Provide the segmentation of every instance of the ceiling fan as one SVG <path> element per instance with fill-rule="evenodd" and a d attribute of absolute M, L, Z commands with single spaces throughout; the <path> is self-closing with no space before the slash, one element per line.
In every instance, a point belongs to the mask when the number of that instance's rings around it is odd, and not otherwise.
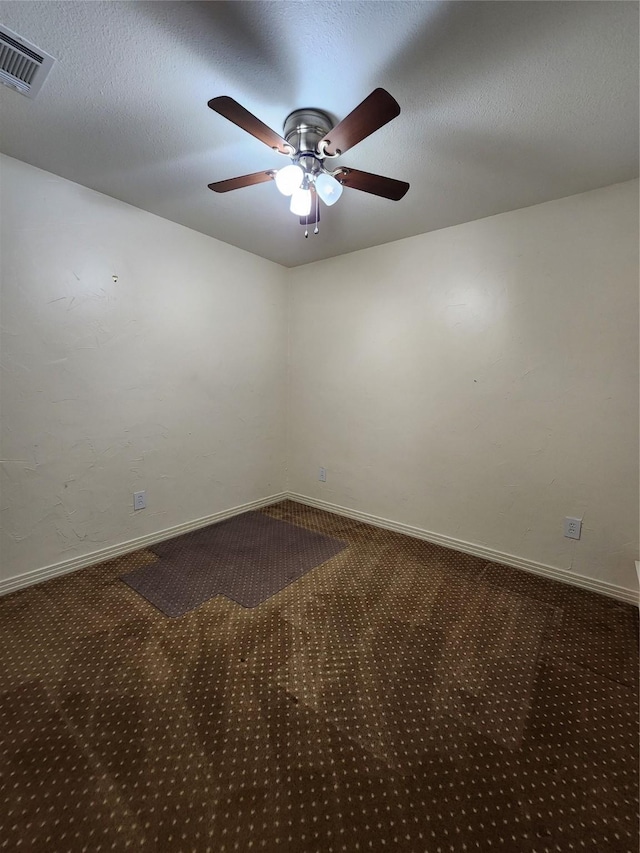
<path fill-rule="evenodd" d="M 291 197 L 290 211 L 299 217 L 300 224 L 305 226 L 305 238 L 308 234 L 307 225 L 315 224 L 314 233 L 318 233 L 320 215 L 319 200 L 330 206 L 339 199 L 344 186 L 393 200 L 400 200 L 409 189 L 409 183 L 343 166 L 331 170 L 327 168 L 326 161 L 338 157 L 400 114 L 400 106 L 386 90 L 378 87 L 348 115 L 334 127 L 330 118 L 320 110 L 309 108 L 295 110 L 285 119 L 282 137 L 230 97 L 222 96 L 211 99 L 208 103 L 209 107 L 277 152 L 290 158 L 292 163 L 278 170 L 267 170 L 208 184 L 211 190 L 221 193 L 273 180 L 282 194 Z"/>

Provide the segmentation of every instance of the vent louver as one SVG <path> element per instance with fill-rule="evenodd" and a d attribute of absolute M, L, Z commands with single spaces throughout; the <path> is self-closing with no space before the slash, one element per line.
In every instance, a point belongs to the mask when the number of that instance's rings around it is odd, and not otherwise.
<path fill-rule="evenodd" d="M 29 98 L 34 98 L 40 90 L 45 80 L 56 60 L 38 47 L 2 25 L 0 25 L 0 82 L 16 90 Z"/>

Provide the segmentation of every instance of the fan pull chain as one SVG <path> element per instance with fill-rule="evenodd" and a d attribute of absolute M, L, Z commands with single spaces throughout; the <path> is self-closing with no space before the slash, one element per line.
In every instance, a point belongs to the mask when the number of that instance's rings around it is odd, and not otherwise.
<path fill-rule="evenodd" d="M 314 234 L 317 235 L 319 232 L 318 221 L 319 223 L 319 197 L 316 191 L 315 196 L 316 210 Z"/>

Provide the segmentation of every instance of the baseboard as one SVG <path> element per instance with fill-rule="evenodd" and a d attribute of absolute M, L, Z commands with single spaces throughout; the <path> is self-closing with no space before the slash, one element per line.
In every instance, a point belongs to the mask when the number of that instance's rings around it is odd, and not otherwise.
<path fill-rule="evenodd" d="M 254 509 L 265 507 L 288 498 L 288 493 L 279 493 L 187 522 L 78 557 L 0 581 L 0 596 L 37 583 L 109 560 L 208 525 Z"/>
<path fill-rule="evenodd" d="M 288 499 L 309 506 L 400 533 L 495 562 L 513 567 L 624 601 L 638 606 L 638 591 L 619 586 L 577 574 L 567 570 L 554 567 L 447 536 L 338 505 L 325 501 L 294 493 L 288 493 Z"/>
<path fill-rule="evenodd" d="M 637 606 L 639 597 L 637 591 L 614 585 L 565 570 L 497 551 L 493 549 L 342 506 L 296 493 L 283 492 L 212 514 L 78 557 L 0 581 L 0 596 L 37 583 L 106 561 L 242 513 L 274 504 L 286 499 L 386 529 L 424 540 L 495 562 L 514 567 L 627 602 Z"/>

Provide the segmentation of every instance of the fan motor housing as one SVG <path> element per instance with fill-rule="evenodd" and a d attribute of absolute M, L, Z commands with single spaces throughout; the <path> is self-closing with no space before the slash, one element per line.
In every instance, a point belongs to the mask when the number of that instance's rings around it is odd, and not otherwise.
<path fill-rule="evenodd" d="M 331 119 L 322 111 L 310 108 L 296 110 L 289 114 L 284 123 L 284 137 L 288 143 L 294 147 L 297 152 L 315 154 L 319 142 L 334 127 Z"/>

